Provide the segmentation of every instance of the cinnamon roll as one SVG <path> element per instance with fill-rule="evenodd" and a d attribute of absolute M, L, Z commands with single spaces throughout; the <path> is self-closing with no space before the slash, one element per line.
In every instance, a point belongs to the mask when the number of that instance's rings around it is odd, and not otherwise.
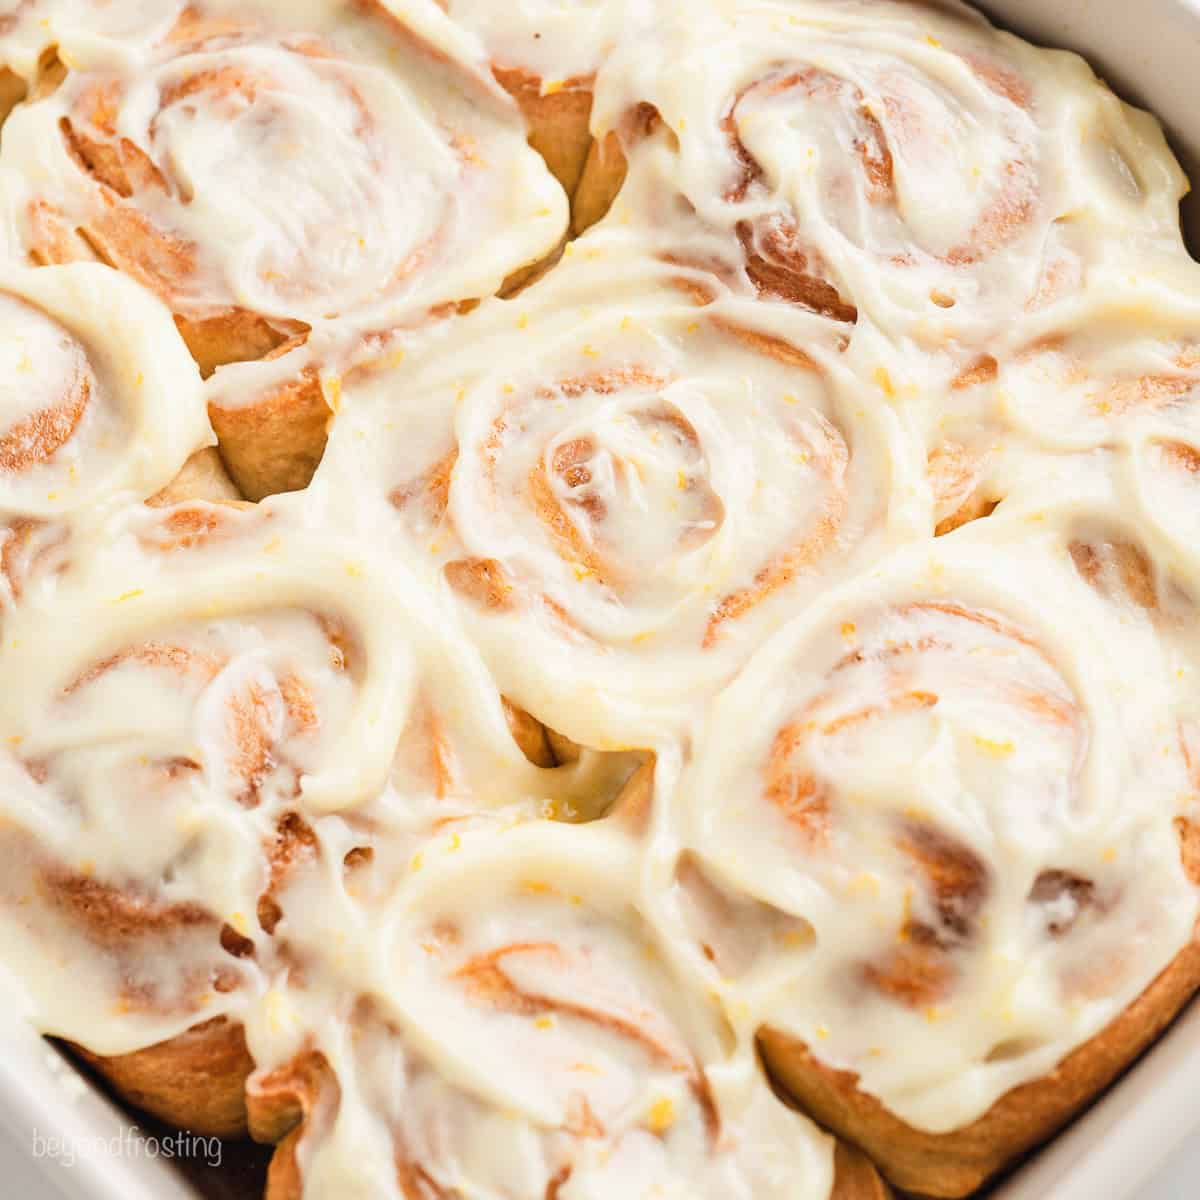
<path fill-rule="evenodd" d="M 965 1196 L 1012 1158 L 1051 1134 L 1151 1041 L 1200 985 L 1195 796 L 1180 722 L 1191 713 L 1179 680 L 1195 668 L 1193 656 L 1166 652 L 1150 621 L 1129 622 L 1102 589 L 1112 577 L 1103 539 L 1082 536 L 1064 512 L 1037 536 L 1016 516 L 969 526 L 937 550 L 916 546 L 824 599 L 769 645 L 715 705 L 710 733 L 678 788 L 685 855 L 672 867 L 662 911 L 674 930 L 690 938 L 696 971 L 715 979 L 739 1028 L 756 1032 L 769 1070 L 809 1114 L 866 1150 L 896 1186 L 932 1196 Z M 1145 596 L 1145 575 L 1125 574 Z"/>
<path fill-rule="evenodd" d="M 79 264 L 40 271 L 7 268 L 0 275 L 0 355 L 0 511 L 47 519 L 67 516 L 113 496 L 133 493 L 139 500 L 167 484 L 193 452 L 212 442 L 197 373 L 165 310 L 133 284 L 103 266 Z"/>
<path fill-rule="evenodd" d="M 20 607 L 6 626 L 4 725 L 4 934 L 7 955 L 20 957 L 42 1029 L 76 1043 L 87 1060 L 136 1105 L 178 1126 L 230 1135 L 245 1131 L 244 1082 L 253 1064 L 244 1046 L 238 1014 L 270 949 L 271 897 L 308 834 L 299 811 L 331 776 L 321 765 L 350 735 L 345 724 L 368 707 L 379 721 L 379 686 L 363 658 L 372 642 L 354 636 L 344 614 L 352 596 L 343 588 L 335 603 L 288 584 L 286 571 L 250 573 L 219 561 L 243 531 L 209 528 L 206 538 L 194 529 L 186 548 L 148 544 L 127 561 L 114 555 L 61 582 L 56 597 Z M 187 579 L 197 569 L 213 577 L 213 587 L 188 593 Z M 17 690 L 10 681 L 28 676 L 31 662 L 38 665 L 40 687 Z M 141 584 L 117 592 L 117 579 L 131 567 L 142 570 Z M 190 511 L 176 508 L 136 518 L 172 522 Z M 372 752 L 360 742 L 355 766 L 368 764 Z M 228 522 L 252 520 L 226 508 Z"/>
<path fill-rule="evenodd" d="M 382 367 L 345 382 L 343 413 L 309 495 L 315 512 L 388 538 L 396 556 L 417 564 L 455 603 L 511 700 L 581 743 L 598 747 L 647 746 L 688 706 L 720 684 L 770 629 L 829 576 L 864 556 L 886 533 L 888 499 L 874 481 L 885 478 L 896 428 L 889 415 L 857 405 L 853 378 L 841 362 L 842 338 L 835 324 L 812 314 L 797 319 L 792 343 L 753 329 L 754 313 L 734 302 L 697 309 L 673 286 L 677 269 L 627 257 L 615 242 L 600 257 L 566 264 L 517 301 L 486 306 L 457 324 L 453 361 L 444 361 L 440 335 L 405 362 L 403 375 Z M 587 692 L 588 705 L 560 703 Z"/>
<path fill-rule="evenodd" d="M 593 796 L 620 786 L 622 764 L 589 758 L 549 771 L 529 763 L 510 732 L 501 701 L 480 660 L 439 622 L 403 577 L 315 542 L 279 506 L 268 512 L 227 504 L 187 503 L 158 508 L 134 504 L 110 518 L 123 532 L 60 579 L 56 588 L 26 599 L 7 618 L 0 664 L 0 800 L 5 820 L 0 852 L 6 864 L 0 925 L 7 960 L 20 961 L 39 1029 L 66 1039 L 131 1102 L 176 1125 L 229 1135 L 245 1131 L 244 1083 L 254 1064 L 241 1034 L 246 1007 L 288 952 L 289 931 L 278 896 L 300 876 L 325 876 L 329 845 L 347 842 L 332 858 L 338 872 L 375 856 L 391 863 L 410 829 L 460 824 L 494 808 L 580 820 Z M 396 641 L 390 619 L 409 605 L 409 641 Z"/>
<path fill-rule="evenodd" d="M 623 181 L 615 220 L 646 224 L 658 253 L 707 266 L 733 289 L 821 313 L 850 326 L 863 311 L 883 328 L 933 347 L 960 341 L 979 346 L 1034 297 L 1047 275 L 1074 269 L 1120 248 L 1135 255 L 1161 245 L 1179 253 L 1178 206 L 1183 180 L 1155 122 L 1119 103 L 1077 57 L 1041 51 L 995 31 L 965 6 L 852 0 L 820 5 L 749 1 L 732 5 L 691 7 L 617 49 L 598 85 L 593 124 L 597 137 L 576 201 L 577 229 L 599 218 Z"/>
<path fill-rule="evenodd" d="M 936 530 L 942 534 L 993 510 L 1006 497 L 1044 491 L 1047 476 L 1058 478 L 1066 491 L 1091 458 L 1107 455 L 1117 476 L 1126 461 L 1151 463 L 1156 445 L 1187 442 L 1195 437 L 1199 358 L 1194 337 L 1197 315 L 1194 264 L 1152 261 L 1144 275 L 1109 266 L 1093 270 L 1092 288 L 1068 292 L 1033 310 L 992 341 L 986 354 L 913 355 L 897 349 L 889 355 L 895 388 L 905 392 L 904 405 L 925 443 Z M 1143 495 L 1171 476 L 1169 463 L 1145 472 Z"/>
<path fill-rule="evenodd" d="M 104 266 L 79 264 L 38 271 L 10 267 L 0 271 L 0 624 L 31 592 L 54 586 L 54 580 L 85 547 L 88 532 L 116 506 L 140 500 L 169 485 L 190 457 L 214 441 L 205 413 L 199 377 L 165 310 L 137 287 Z"/>
<path fill-rule="evenodd" d="M 457 1195 L 517 1188 L 529 1196 L 627 1195 L 879 1197 L 886 1191 L 869 1166 L 825 1137 L 751 1081 L 758 1068 L 752 1056 L 729 1057 L 718 1019 L 679 1003 L 668 961 L 636 913 L 637 857 L 622 836 L 595 824 L 583 830 L 537 823 L 486 836 L 481 831 L 429 849 L 424 866 L 392 901 L 379 974 L 358 975 L 363 955 L 347 954 L 347 970 L 369 989 L 346 1013 L 352 1037 L 305 1025 L 313 1010 L 302 993 L 282 999 L 291 1018 L 282 1029 L 264 1021 L 251 1037 L 269 1063 L 273 1044 L 297 1050 L 251 1083 L 251 1106 L 262 1129 L 278 1133 L 287 1120 L 303 1117 L 275 1151 L 267 1195 L 282 1200 L 347 1179 L 382 1196 Z M 380 1143 L 368 1162 L 351 1147 Z"/>
<path fill-rule="evenodd" d="M 61 243 L 46 232 L 57 229 L 80 253 L 94 252 L 164 297 L 206 374 L 223 362 L 258 358 L 307 328 L 366 311 L 377 324 L 393 313 L 475 298 L 496 290 L 507 273 L 540 256 L 557 238 L 563 219 L 561 194 L 522 142 L 519 128 L 482 80 L 424 48 L 383 5 L 366 4 L 356 25 L 335 5 L 314 5 L 300 29 L 269 4 L 233 10 L 216 2 L 187 7 L 161 41 L 121 69 L 103 49 L 59 44 L 75 65 L 53 95 L 23 108 L 6 131 L 5 158 L 37 179 L 12 219 L 19 247 L 37 261 L 57 258 Z"/>
<path fill-rule="evenodd" d="M 520 121 L 497 86 L 470 63 L 452 59 L 420 38 L 390 9 L 374 2 L 359 6 L 353 19 L 337 2 L 309 7 L 299 28 L 283 7 L 266 3 L 248 7 L 213 1 L 185 7 L 164 35 L 147 48 L 78 33 L 65 21 L 57 49 L 70 68 L 54 92 L 20 108 L 6 124 L 4 158 L 21 176 L 2 203 L 12 251 L 38 264 L 98 256 L 155 292 L 166 302 L 205 376 L 224 363 L 259 359 L 302 341 L 315 329 L 385 328 L 425 312 L 495 293 L 508 275 L 543 257 L 556 244 L 566 219 L 562 191 L 524 141 Z M 255 479 L 239 478 L 239 459 L 284 429 L 316 459 L 331 415 L 326 398 L 303 372 L 252 408 L 252 419 L 217 421 L 235 479 L 248 496 L 260 491 Z M 293 469 L 270 488 L 302 487 Z"/>
<path fill-rule="evenodd" d="M 94 859 L 94 848 L 104 840 L 74 808 L 80 797 L 69 774 L 84 758 L 40 753 L 19 734 L 8 734 L 0 765 L 6 826 L 0 845 L 6 877 L 0 902 L 6 961 L 20 962 L 28 1017 L 43 1031 L 64 1038 L 135 1105 L 174 1125 L 227 1137 L 245 1133 L 244 1083 L 252 1067 L 238 1023 L 232 1016 L 247 980 L 245 964 L 225 948 L 237 946 L 239 934 L 205 903 L 179 898 L 168 882 L 152 888 L 133 877 L 131 864 Z M 163 761 L 135 770 L 124 778 L 151 793 L 137 812 L 110 794 L 114 779 L 89 789 L 87 817 L 99 813 L 102 826 L 141 824 L 150 816 L 161 832 L 169 819 L 156 808 L 178 783 L 179 768 Z"/>

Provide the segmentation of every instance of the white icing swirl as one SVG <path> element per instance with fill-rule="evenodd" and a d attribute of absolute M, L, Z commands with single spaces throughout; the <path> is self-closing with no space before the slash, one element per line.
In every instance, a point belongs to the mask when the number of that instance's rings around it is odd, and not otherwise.
<path fill-rule="evenodd" d="M 634 845 L 601 824 L 578 829 L 537 822 L 502 831 L 482 829 L 431 842 L 390 907 L 390 929 L 384 952 L 371 958 L 376 995 L 371 1010 L 358 1005 L 352 1042 L 318 1024 L 306 1051 L 319 1050 L 334 1066 L 339 1085 L 336 1116 L 314 1118 L 305 1171 L 311 1187 L 349 1189 L 349 1194 L 401 1195 L 412 1178 L 450 1194 L 558 1196 L 571 1200 L 617 1195 L 786 1197 L 827 1195 L 833 1171 L 828 1142 L 806 1135 L 803 1120 L 754 1087 L 745 1061 L 734 1062 L 711 1003 L 686 996 L 637 912 L 638 858 Z M 300 886 L 284 897 L 302 930 L 320 929 L 319 899 Z M 295 1040 L 287 1022 L 252 1027 L 252 1043 Z M 301 995 L 287 1011 L 301 1026 L 314 1012 Z M 359 1156 L 356 1136 L 380 1145 L 377 1154 Z M 363 960 L 349 950 L 341 958 L 350 967 Z"/>
<path fill-rule="evenodd" d="M 652 135 L 629 146 L 631 173 L 616 207 L 616 219 L 646 220 L 662 252 L 712 267 L 742 288 L 851 321 L 863 314 L 932 348 L 960 340 L 978 346 L 1037 295 L 1047 276 L 1080 269 L 1117 236 L 1126 255 L 1162 245 L 1179 252 L 1178 203 L 1184 183 L 1155 123 L 1110 96 L 1078 57 L 1035 49 L 991 29 L 965 7 L 869 3 L 795 4 L 766 1 L 682 9 L 618 51 L 598 84 L 592 127 L 598 132 L 625 128 L 630 110 L 650 105 Z"/>
<path fill-rule="evenodd" d="M 80 264 L 39 270 L 6 269 L 0 279 L 0 513 L 46 518 L 67 516 L 123 491 L 142 498 L 168 483 L 193 451 L 213 442 L 201 394 L 200 378 L 165 310 L 139 288 L 105 267 Z"/>
<path fill-rule="evenodd" d="M 396 395 L 393 375 L 369 370 L 344 388 L 344 410 L 313 488 L 316 503 L 356 501 L 347 519 L 365 527 L 387 522 L 398 554 L 436 569 L 484 646 L 505 692 L 550 723 L 588 744 L 644 745 L 655 730 L 676 727 L 681 711 L 728 676 L 764 632 L 830 573 L 862 559 L 887 520 L 887 499 L 878 492 L 898 430 L 886 414 L 865 412 L 841 359 L 842 340 L 836 325 L 813 316 L 795 321 L 790 343 L 755 328 L 753 308 L 731 304 L 697 311 L 668 268 L 629 260 L 620 239 L 594 240 L 587 263 L 569 263 L 519 301 L 493 304 L 459 324 L 449 378 L 440 337 L 407 363 L 409 378 L 430 380 Z M 368 463 L 373 494 L 359 484 Z M 388 438 L 367 441 L 381 421 Z"/>
<path fill-rule="evenodd" d="M 439 59 L 384 5 L 368 4 L 354 19 L 338 4 L 307 3 L 301 11 L 214 2 L 187 9 L 165 38 L 147 49 L 63 30 L 58 52 L 71 70 L 53 94 L 18 108 L 5 127 L 5 157 L 24 177 L 4 203 L 13 249 L 51 258 L 77 227 L 100 254 L 160 293 L 189 322 L 256 315 L 284 334 L 350 314 L 376 322 L 494 292 L 508 275 L 552 248 L 565 223 L 565 199 L 524 139 L 517 115 L 475 65 Z"/>
<path fill-rule="evenodd" d="M 1054 514 L 989 518 L 930 548 L 905 549 L 845 589 L 836 589 L 767 646 L 714 709 L 710 734 L 678 788 L 679 820 L 712 885 L 750 896 L 804 930 L 793 951 L 717 964 L 731 1009 L 748 1029 L 764 1023 L 791 1033 L 829 1062 L 858 1073 L 862 1087 L 921 1129 L 952 1130 L 982 1114 L 1005 1090 L 1041 1074 L 1123 1009 L 1191 935 L 1198 904 L 1183 872 L 1173 817 L 1195 818 L 1195 800 L 1179 725 L 1178 676 L 1195 672 L 1196 658 L 1166 654 L 1148 620 L 1125 621 L 1091 588 L 1104 545 L 1069 542 L 1076 518 L 1070 508 Z M 705 919 L 689 915 L 688 876 L 679 876 L 663 907 L 674 926 L 705 942 Z"/>

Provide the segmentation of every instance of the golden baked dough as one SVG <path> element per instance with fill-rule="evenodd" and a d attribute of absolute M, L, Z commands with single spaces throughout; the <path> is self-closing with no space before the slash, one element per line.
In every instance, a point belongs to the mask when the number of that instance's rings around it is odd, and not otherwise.
<path fill-rule="evenodd" d="M 591 140 L 588 128 L 591 109 L 590 79 L 574 78 L 557 83 L 553 91 L 544 91 L 545 81 L 523 68 L 496 66 L 494 70 L 497 80 L 516 100 L 529 126 L 529 143 L 544 159 L 569 196 L 574 194 L 584 168 Z"/>
<path fill-rule="evenodd" d="M 235 503 L 242 500 L 242 496 L 229 477 L 216 447 L 208 447 L 197 451 L 185 462 L 178 475 L 162 489 L 146 501 L 153 507 L 165 507 L 189 501 L 207 501 L 213 503 Z"/>
<path fill-rule="evenodd" d="M 75 1044 L 71 1049 L 105 1078 L 126 1102 L 168 1124 L 197 1134 L 231 1138 L 244 1136 L 247 1130 L 245 1088 L 254 1065 L 248 1053 L 241 1028 L 219 1017 L 158 1045 L 117 1056 L 98 1056 Z"/>

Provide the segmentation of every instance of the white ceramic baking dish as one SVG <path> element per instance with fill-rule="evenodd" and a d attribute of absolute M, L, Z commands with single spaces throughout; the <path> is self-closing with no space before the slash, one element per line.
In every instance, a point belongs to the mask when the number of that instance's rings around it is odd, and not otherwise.
<path fill-rule="evenodd" d="M 6 1001 L 6 986 L 0 977 L 0 1195 L 30 1200 L 196 1200 L 200 1197 L 251 1200 L 251 1189 L 202 1164 L 203 1152 L 192 1154 L 189 1171 L 183 1173 L 155 1144 L 137 1141 L 131 1118 L 104 1098 L 53 1048 L 4 1016 L 20 1008 Z M 1075 1123 L 994 1190 L 992 1200 L 1132 1200 L 1189 1135 L 1200 1137 L 1200 1003 L 1194 1003 L 1150 1052 Z M 1073 49 L 1085 55 L 1119 93 L 1162 118 L 1190 175 L 1200 183 L 1200 116 L 1195 80 L 1200 71 L 1200 0 L 985 0 L 979 4 L 998 23 L 1041 43 Z M 1200 250 L 1200 192 L 1186 206 L 1194 250 Z M 1173 1200 L 1200 1194 L 1199 1179 L 1163 1196 Z"/>

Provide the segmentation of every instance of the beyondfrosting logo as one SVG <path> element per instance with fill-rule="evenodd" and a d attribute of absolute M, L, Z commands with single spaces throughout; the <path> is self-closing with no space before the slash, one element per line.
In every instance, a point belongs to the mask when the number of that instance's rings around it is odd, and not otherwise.
<path fill-rule="evenodd" d="M 222 1159 L 222 1143 L 220 1138 L 196 1135 L 182 1130 L 155 1135 L 145 1132 L 135 1125 L 123 1126 L 111 1137 L 50 1135 L 43 1134 L 35 1127 L 32 1132 L 32 1155 L 35 1159 L 52 1160 L 70 1169 L 78 1162 L 108 1158 L 145 1159 L 173 1159 L 201 1161 L 212 1167 L 220 1167 Z"/>

